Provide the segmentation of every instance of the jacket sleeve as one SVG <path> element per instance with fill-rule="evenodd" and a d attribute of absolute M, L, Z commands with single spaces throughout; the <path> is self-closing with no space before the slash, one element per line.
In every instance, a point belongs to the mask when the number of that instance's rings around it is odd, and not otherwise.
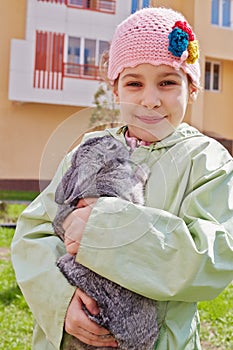
<path fill-rule="evenodd" d="M 63 169 L 64 163 L 60 166 L 52 182 L 24 211 L 18 221 L 16 231 L 12 243 L 12 261 L 16 276 L 17 281 L 32 312 L 37 324 L 39 325 L 49 342 L 53 345 L 55 349 L 59 349 L 63 333 L 64 322 L 66 311 L 75 289 L 68 283 L 55 264 L 58 257 L 65 253 L 64 243 L 53 233 L 52 221 L 56 213 L 57 208 L 54 201 L 54 194 L 58 183 L 64 173 Z"/>
<path fill-rule="evenodd" d="M 162 301 L 168 300 L 194 302 L 215 298 L 233 279 L 233 160 L 221 150 L 218 157 L 214 151 L 206 150 L 192 158 L 192 164 L 185 194 L 180 204 L 179 215 L 173 215 L 167 211 L 146 206 L 141 206 L 130 203 L 118 198 L 100 198 L 94 207 L 87 223 L 77 258 L 79 262 L 100 274 L 131 290 L 148 297 Z"/>

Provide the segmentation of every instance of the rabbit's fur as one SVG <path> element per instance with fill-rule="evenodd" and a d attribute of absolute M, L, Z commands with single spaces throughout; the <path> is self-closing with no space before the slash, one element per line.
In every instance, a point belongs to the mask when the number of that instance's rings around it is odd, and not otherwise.
<path fill-rule="evenodd" d="M 55 233 L 64 240 L 64 232 L 62 224 L 67 215 L 75 209 L 80 198 L 105 196 L 118 197 L 143 205 L 143 194 L 144 186 L 149 174 L 147 167 L 135 166 L 130 162 L 130 154 L 126 147 L 119 141 L 108 135 L 101 137 L 91 138 L 79 146 L 72 158 L 71 166 L 63 177 L 56 190 L 55 199 L 58 204 L 58 211 L 53 223 Z M 152 350 L 158 336 L 157 313 L 156 301 L 144 297 L 128 290 L 97 274 L 75 261 L 76 257 L 66 254 L 58 260 L 57 265 L 71 285 L 76 286 L 97 301 L 100 311 L 97 316 L 93 316 L 84 308 L 89 318 L 93 320 L 98 324 L 108 329 L 118 342 L 118 350 Z M 77 338 L 65 335 L 63 349 L 68 350 L 93 350 L 99 349 L 104 350 L 113 349 L 109 347 L 94 347 L 80 342 Z"/>

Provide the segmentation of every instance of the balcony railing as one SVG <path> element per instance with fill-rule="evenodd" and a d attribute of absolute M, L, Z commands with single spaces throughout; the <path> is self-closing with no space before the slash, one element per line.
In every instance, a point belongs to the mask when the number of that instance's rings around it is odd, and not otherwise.
<path fill-rule="evenodd" d="M 47 2 L 59 4 L 66 4 L 67 0 L 38 0 L 36 1 Z"/>
<path fill-rule="evenodd" d="M 94 11 L 112 14 L 114 14 L 116 10 L 116 0 L 36 0 L 42 2 L 47 2 L 57 4 L 63 4 L 71 8 L 81 9 Z"/>
<path fill-rule="evenodd" d="M 101 80 L 101 78 L 99 74 L 99 68 L 100 67 L 87 64 L 79 64 L 67 62 L 65 63 L 63 63 L 63 77 L 70 78 L 82 79 L 95 80 Z"/>
<path fill-rule="evenodd" d="M 109 13 L 113 14 L 115 13 L 116 5 L 116 0 L 67 0 L 67 6 L 70 7 L 82 9 L 95 11 Z"/>

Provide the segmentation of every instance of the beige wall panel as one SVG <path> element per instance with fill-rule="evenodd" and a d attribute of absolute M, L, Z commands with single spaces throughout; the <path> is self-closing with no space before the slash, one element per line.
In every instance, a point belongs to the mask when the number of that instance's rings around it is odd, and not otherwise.
<path fill-rule="evenodd" d="M 59 161 L 83 131 L 88 129 L 90 109 L 81 111 L 78 107 L 32 103 L 19 104 L 8 100 L 8 88 L 11 39 L 25 39 L 25 33 L 27 0 L 12 0 L 10 1 L 0 1 L 0 9 L 2 16 L 0 23 L 0 40 L 2 51 L 0 58 L 0 137 L 1 142 L 0 157 L 0 179 L 44 179 L 51 178 Z M 222 70 L 221 93 L 201 92 L 197 102 L 193 106 L 189 106 L 185 120 L 203 131 L 212 132 L 226 138 L 233 139 L 233 122 L 232 113 L 233 109 L 232 88 L 233 66 L 233 45 L 228 44 L 233 42 L 233 31 L 212 26 L 210 23 L 211 19 L 211 0 L 153 0 L 151 5 L 170 7 L 183 13 L 194 28 L 200 42 L 201 50 L 201 67 L 204 74 L 204 61 L 206 57 L 223 62 Z"/>
<path fill-rule="evenodd" d="M 151 3 L 152 6 L 159 7 L 164 7 L 176 9 L 176 10 L 181 11 L 181 6 L 182 0 L 152 0 Z"/>
<path fill-rule="evenodd" d="M 4 54 L 0 54 L 0 138 L 1 142 L 0 157 L 1 164 L 0 171 L 0 179 L 38 179 L 39 175 L 41 158 L 43 154 L 45 147 L 54 131 L 61 123 L 80 109 L 77 107 L 71 107 L 29 103 L 19 104 L 8 100 L 8 89 L 10 50 L 11 38 L 21 39 L 25 39 L 26 7 L 26 0 L 12 0 L 10 1 L 0 1 L 0 11 L 3 15 L 0 22 L 0 36 L 1 47 L 4 48 Z M 81 118 L 78 122 L 77 129 L 77 135 L 79 135 L 81 130 L 87 129 L 88 121 Z M 54 155 L 56 162 L 59 160 L 60 154 Z"/>
<path fill-rule="evenodd" d="M 232 89 L 233 67 L 233 61 L 222 61 L 222 70 L 221 93 L 215 92 L 209 92 L 205 91 L 204 116 L 204 130 L 210 132 L 215 132 L 213 133 L 220 136 L 224 135 L 225 138 L 229 139 L 233 139 L 233 106 Z"/>
<path fill-rule="evenodd" d="M 207 56 L 215 58 L 219 58 L 232 60 L 233 54 L 233 45 L 229 44 L 233 42 L 233 31 L 232 29 L 211 25 L 211 0 L 206 0 L 204 1 L 200 0 L 196 0 L 195 4 L 195 26 L 196 32 L 200 40 L 201 52 L 203 57 Z"/>
<path fill-rule="evenodd" d="M 190 0 L 186 1 L 180 0 L 152 0 L 152 6 L 156 6 L 157 7 L 161 6 L 163 7 L 172 8 L 184 14 L 184 15 L 187 19 L 191 25 L 193 25 L 194 13 L 194 6 L 195 0 Z"/>
<path fill-rule="evenodd" d="M 33 179 L 38 178 L 40 163 L 42 155 L 46 146 L 55 130 L 68 118 L 76 112 L 79 108 L 58 106 L 34 104 L 15 104 L 9 103 L 12 105 L 5 109 L 4 119 L 1 119 L 1 164 L 0 177 L 3 179 L 12 179 L 16 178 L 23 179 Z M 80 120 L 77 126 L 77 134 L 78 136 L 81 130 L 87 128 L 87 120 Z M 58 148 L 62 143 L 62 139 L 60 144 L 58 142 Z"/>

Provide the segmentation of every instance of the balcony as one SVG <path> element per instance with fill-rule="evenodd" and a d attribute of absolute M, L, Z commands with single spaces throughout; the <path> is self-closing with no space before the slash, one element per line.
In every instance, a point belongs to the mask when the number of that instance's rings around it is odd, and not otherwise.
<path fill-rule="evenodd" d="M 86 64 L 79 64 L 68 62 L 67 63 L 63 63 L 63 74 L 62 74 L 64 78 L 71 78 L 84 79 L 97 80 L 101 80 L 99 73 L 99 67 L 97 66 Z"/>
<path fill-rule="evenodd" d="M 116 8 L 116 0 L 37 0 L 37 1 L 50 3 L 63 5 L 61 4 L 63 4 L 70 8 L 74 8 L 78 9 L 95 11 L 100 12 L 112 14 L 115 14 Z"/>

